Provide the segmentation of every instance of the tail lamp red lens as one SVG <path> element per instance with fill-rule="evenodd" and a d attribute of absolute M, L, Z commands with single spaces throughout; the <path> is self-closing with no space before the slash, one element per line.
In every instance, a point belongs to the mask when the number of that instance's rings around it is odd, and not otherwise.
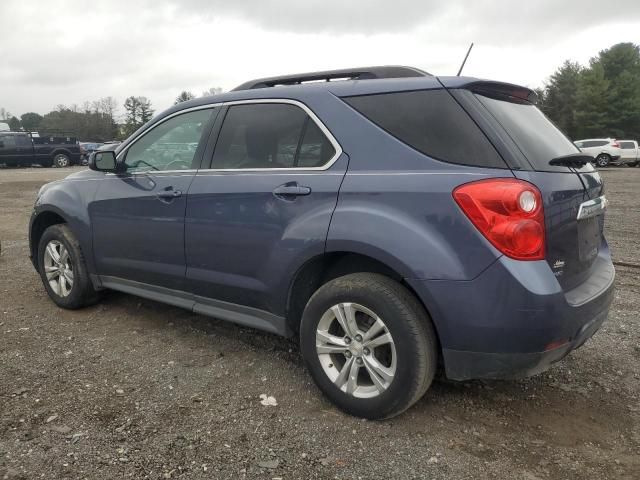
<path fill-rule="evenodd" d="M 514 179 L 486 179 L 458 186 L 452 193 L 456 202 L 478 230 L 502 253 L 517 260 L 541 260 L 545 258 L 545 234 L 544 215 L 540 191 L 533 185 L 525 181 Z"/>

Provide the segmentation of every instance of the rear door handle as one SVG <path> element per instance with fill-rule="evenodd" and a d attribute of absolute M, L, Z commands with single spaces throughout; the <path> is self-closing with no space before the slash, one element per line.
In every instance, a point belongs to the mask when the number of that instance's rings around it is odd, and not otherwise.
<path fill-rule="evenodd" d="M 289 184 L 284 184 L 277 187 L 273 190 L 274 195 L 286 197 L 287 196 L 303 196 L 308 195 L 312 192 L 310 187 L 298 185 L 297 183 L 287 183 Z"/>
<path fill-rule="evenodd" d="M 182 195 L 182 192 L 179 190 L 168 189 L 170 190 L 164 190 L 162 191 L 157 193 L 156 196 L 161 199 L 171 199 L 179 197 Z"/>

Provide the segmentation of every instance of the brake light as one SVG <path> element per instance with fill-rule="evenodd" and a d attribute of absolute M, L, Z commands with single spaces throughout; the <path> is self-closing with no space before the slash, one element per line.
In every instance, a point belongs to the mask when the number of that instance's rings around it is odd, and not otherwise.
<path fill-rule="evenodd" d="M 620 148 L 620 147 L 619 143 L 615 140 L 614 139 L 611 143 L 611 146 L 615 148 Z"/>
<path fill-rule="evenodd" d="M 540 191 L 533 185 L 525 181 L 514 179 L 486 179 L 462 185 L 453 190 L 453 198 L 478 230 L 502 253 L 517 260 L 541 260 L 545 258 L 545 236 L 544 215 Z"/>

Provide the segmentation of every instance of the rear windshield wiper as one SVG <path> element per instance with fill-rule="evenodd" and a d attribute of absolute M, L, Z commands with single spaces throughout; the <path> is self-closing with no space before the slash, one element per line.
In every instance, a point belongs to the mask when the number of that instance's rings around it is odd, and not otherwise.
<path fill-rule="evenodd" d="M 555 166 L 577 167 L 578 168 L 583 166 L 593 161 L 593 157 L 589 155 L 580 152 L 558 157 L 553 159 L 549 163 L 550 165 Z"/>

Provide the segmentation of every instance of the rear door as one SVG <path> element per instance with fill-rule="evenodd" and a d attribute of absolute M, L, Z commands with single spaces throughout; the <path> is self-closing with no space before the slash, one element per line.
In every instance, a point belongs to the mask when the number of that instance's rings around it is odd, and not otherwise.
<path fill-rule="evenodd" d="M 339 188 L 347 168 L 347 157 L 326 128 L 308 107 L 298 102 L 282 100 L 264 100 L 229 104 L 217 140 L 209 169 L 198 172 L 189 192 L 186 219 L 186 239 L 187 279 L 190 290 L 197 296 L 196 311 L 216 306 L 214 300 L 251 307 L 281 315 L 292 275 L 304 260 L 323 253 L 330 220 L 335 207 Z"/>
<path fill-rule="evenodd" d="M 17 135 L 15 138 L 16 141 L 17 155 L 18 160 L 21 165 L 31 165 L 34 161 L 34 152 L 33 143 L 30 136 L 26 135 Z"/>
<path fill-rule="evenodd" d="M 473 95 L 505 132 L 517 153 L 526 159 L 531 168 L 514 169 L 514 175 L 537 186 L 543 197 L 546 226 L 547 260 L 561 286 L 567 291 L 584 282 L 590 275 L 592 267 L 601 248 L 606 248 L 603 236 L 603 210 L 592 208 L 588 216 L 581 212 L 582 219 L 577 218 L 582 206 L 591 200 L 597 201 L 603 193 L 603 182 L 599 174 L 590 163 L 578 168 L 549 164 L 552 159 L 579 152 L 578 148 L 553 125 L 536 106 L 523 99 L 501 94 L 492 94 L 487 91 Z"/>

